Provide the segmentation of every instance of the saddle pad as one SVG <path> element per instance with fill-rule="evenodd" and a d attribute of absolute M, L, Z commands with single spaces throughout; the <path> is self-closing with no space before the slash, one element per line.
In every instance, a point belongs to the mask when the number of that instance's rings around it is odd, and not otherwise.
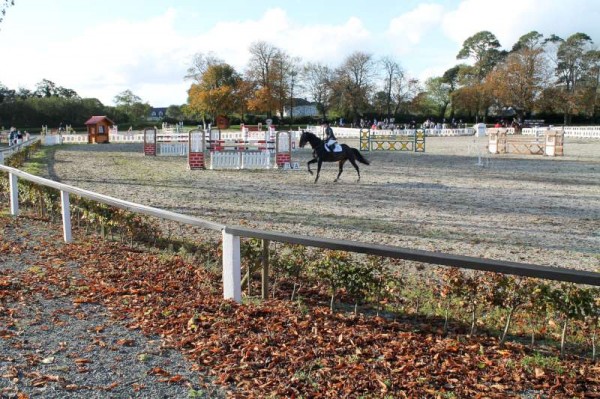
<path fill-rule="evenodd" d="M 338 143 L 337 142 L 334 148 L 333 152 L 342 152 L 342 148 L 340 144 Z M 325 147 L 324 145 L 326 153 L 327 152 L 331 152 L 328 146 L 326 144 Z"/>

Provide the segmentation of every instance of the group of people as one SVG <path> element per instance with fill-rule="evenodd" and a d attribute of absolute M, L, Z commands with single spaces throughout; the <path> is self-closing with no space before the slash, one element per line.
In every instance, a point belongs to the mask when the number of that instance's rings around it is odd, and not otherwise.
<path fill-rule="evenodd" d="M 9 137 L 9 146 L 12 146 L 22 142 L 25 136 L 29 136 L 27 132 L 23 133 L 19 130 L 15 129 L 17 128 L 12 127 L 10 130 Z"/>

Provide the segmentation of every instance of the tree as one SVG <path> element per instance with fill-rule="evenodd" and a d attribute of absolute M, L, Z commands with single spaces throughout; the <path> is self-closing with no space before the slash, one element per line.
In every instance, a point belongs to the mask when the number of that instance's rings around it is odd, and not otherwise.
<path fill-rule="evenodd" d="M 495 35 L 488 31 L 481 31 L 463 41 L 463 46 L 457 55 L 457 59 L 466 59 L 470 58 L 474 59 L 474 66 L 476 70 L 476 75 L 480 82 L 484 78 L 503 57 L 505 53 L 498 50 L 501 46 Z"/>
<path fill-rule="evenodd" d="M 0 103 L 7 101 L 12 101 L 16 98 L 16 94 L 15 90 L 12 90 L 0 83 Z"/>
<path fill-rule="evenodd" d="M 207 116 L 214 121 L 218 115 L 231 113 L 235 108 L 235 91 L 241 78 L 231 65 L 224 63 L 218 64 L 210 65 L 202 75 L 199 83 L 193 83 L 188 92 L 188 103 L 191 110 L 196 113 L 202 116 L 203 120 Z"/>
<path fill-rule="evenodd" d="M 587 106 L 585 110 L 586 114 L 590 116 L 595 123 L 598 113 L 599 103 L 598 105 L 599 99 L 598 93 L 600 88 L 600 51 L 596 50 L 591 50 L 586 53 L 586 61 L 588 64 L 588 70 L 585 78 L 587 90 L 583 103 Z"/>
<path fill-rule="evenodd" d="M 167 108 L 166 113 L 166 117 L 174 121 L 181 121 L 184 117 L 184 113 L 182 107 L 182 106 L 175 105 L 171 105 Z"/>
<path fill-rule="evenodd" d="M 340 113 L 349 117 L 355 122 L 370 108 L 369 96 L 373 89 L 373 83 L 375 72 L 375 64 L 371 54 L 357 51 L 348 56 L 336 71 L 334 81 L 332 85 L 333 92 L 333 96 L 338 102 L 334 105 Z"/>
<path fill-rule="evenodd" d="M 454 119 L 454 105 L 452 101 L 453 94 L 459 86 L 460 78 L 460 70 L 466 65 L 457 65 L 445 71 L 442 77 L 444 82 L 448 85 L 448 93 L 450 97 L 450 111 L 449 118 Z"/>
<path fill-rule="evenodd" d="M 550 72 L 547 67 L 548 63 L 545 57 L 545 42 L 541 34 L 532 31 L 519 39 L 504 62 L 500 63 L 488 76 L 488 80 L 495 99 L 504 107 L 512 107 L 521 119 L 532 112 L 543 90 L 550 85 Z"/>
<path fill-rule="evenodd" d="M 449 104 L 451 99 L 450 94 L 450 86 L 443 77 L 434 77 L 426 80 L 425 84 L 426 90 L 428 94 L 428 98 L 437 111 L 437 116 L 440 120 L 445 117 L 446 110 Z"/>
<path fill-rule="evenodd" d="M 388 119 L 392 117 L 392 107 L 394 102 L 393 95 L 397 87 L 404 78 L 404 72 L 398 63 L 390 57 L 385 57 L 380 60 L 380 62 L 383 68 L 384 78 L 384 88 L 386 108 L 386 115 Z"/>
<path fill-rule="evenodd" d="M 505 57 L 506 52 L 498 50 L 501 46 L 495 35 L 488 31 L 481 31 L 466 39 L 463 43 L 463 46 L 457 55 L 457 59 L 473 59 L 474 63 L 470 70 L 463 67 L 463 72 L 469 72 L 463 74 L 463 83 L 470 89 L 462 88 L 455 98 L 460 96 L 464 97 L 465 92 L 469 92 L 469 107 L 475 110 L 476 118 L 482 117 L 484 121 L 487 115 L 489 106 L 494 102 L 490 95 L 489 88 L 483 83 L 486 77 L 501 60 Z M 463 104 L 466 103 L 463 98 Z"/>
<path fill-rule="evenodd" d="M 117 111 L 123 112 L 123 114 L 127 116 L 128 122 L 138 122 L 148 116 L 151 106 L 147 103 L 143 103 L 141 98 L 128 89 L 115 96 L 114 99 L 115 107 Z"/>
<path fill-rule="evenodd" d="M 194 54 L 192 61 L 192 65 L 187 69 L 187 73 L 184 78 L 186 80 L 192 80 L 196 82 L 196 83 L 200 83 L 201 79 L 203 75 L 210 66 L 224 63 L 224 61 L 220 59 L 216 56 L 214 52 L 209 52 L 206 54 L 202 53 L 198 53 Z"/>
<path fill-rule="evenodd" d="M 255 100 L 249 103 L 249 108 L 261 112 L 266 112 L 268 117 L 271 117 L 273 111 L 276 107 L 274 96 L 274 82 L 275 78 L 273 74 L 273 69 L 276 58 L 281 56 L 281 50 L 278 48 L 264 41 L 259 41 L 251 44 L 249 49 L 250 55 L 248 66 L 248 77 L 256 82 L 258 88 L 255 94 Z"/>
<path fill-rule="evenodd" d="M 0 23 L 3 21 L 6 14 L 6 11 L 9 7 L 14 5 L 14 0 L 2 0 L 0 3 Z"/>
<path fill-rule="evenodd" d="M 582 103 L 585 86 L 584 82 L 589 71 L 589 59 L 588 54 L 591 50 L 592 39 L 585 33 L 575 33 L 560 43 L 556 56 L 557 60 L 556 73 L 558 80 L 558 84 L 562 86 L 564 95 L 563 103 L 564 117 L 564 124 L 570 123 L 572 115 L 579 110 Z"/>
<path fill-rule="evenodd" d="M 241 79 L 238 83 L 236 94 L 234 98 L 234 109 L 240 114 L 242 123 L 246 122 L 245 121 L 245 115 L 249 108 L 249 102 L 254 96 L 257 87 L 255 83 L 249 80 Z"/>
<path fill-rule="evenodd" d="M 272 74 L 273 76 L 272 85 L 273 89 L 272 91 L 274 103 L 275 103 L 280 116 L 283 117 L 285 105 L 290 105 L 293 109 L 293 94 L 297 84 L 297 80 L 296 78 L 298 74 L 300 61 L 298 58 L 291 57 L 283 52 L 281 50 L 273 60 Z"/>
<path fill-rule="evenodd" d="M 326 65 L 319 63 L 308 63 L 303 67 L 301 77 L 303 84 L 311 99 L 316 103 L 317 109 L 324 119 L 327 119 L 327 113 L 330 107 L 331 91 L 331 82 L 333 79 L 333 70 Z"/>

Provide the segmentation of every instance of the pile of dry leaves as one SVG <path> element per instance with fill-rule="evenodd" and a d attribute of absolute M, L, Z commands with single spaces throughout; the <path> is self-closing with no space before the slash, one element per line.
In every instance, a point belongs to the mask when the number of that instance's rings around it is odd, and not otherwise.
<path fill-rule="evenodd" d="M 285 300 L 247 301 L 242 305 L 222 300 L 220 277 L 209 272 L 200 265 L 187 264 L 179 258 L 160 256 L 114 243 L 103 242 L 94 237 L 86 237 L 73 244 L 50 245 L 44 235 L 27 233 L 28 224 L 49 232 L 53 227 L 35 220 L 17 221 L 1 217 L 0 262 L 24 247 L 39 254 L 33 265 L 23 269 L 0 267 L 0 347 L 13 343 L 17 330 L 21 343 L 29 331 L 18 327 L 33 315 L 15 307 L 37 293 L 47 297 L 60 293 L 60 299 L 75 307 L 98 306 L 107 311 L 116 323 L 126 323 L 130 330 L 143 333 L 147 337 L 160 337 L 161 350 L 175 349 L 186 357 L 191 365 L 190 375 L 176 374 L 159 365 L 148 368 L 169 385 L 180 384 L 190 391 L 217 394 L 216 384 L 231 397 L 444 397 L 535 398 L 600 397 L 600 367 L 581 359 L 565 359 L 551 367 L 543 362 L 532 364 L 522 360 L 533 355 L 525 346 L 513 344 L 500 348 L 495 337 L 457 335 L 443 336 L 433 323 L 401 321 L 367 315 L 331 313 L 327 306 L 309 305 Z M 78 389 L 61 383 L 60 371 L 56 381 L 43 381 L 59 390 Z M 3 367 L 0 388 L 8 386 L 6 381 L 17 378 Z M 8 232 L 28 238 L 26 243 L 18 243 L 6 236 Z M 137 387 L 140 391 L 147 382 L 135 381 Z M 113 346 L 122 347 L 128 343 L 114 341 Z"/>

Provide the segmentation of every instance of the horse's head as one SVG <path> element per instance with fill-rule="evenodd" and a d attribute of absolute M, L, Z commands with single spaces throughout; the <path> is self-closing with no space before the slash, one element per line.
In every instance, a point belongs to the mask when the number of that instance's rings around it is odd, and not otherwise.
<path fill-rule="evenodd" d="M 307 144 L 308 140 L 308 132 L 304 131 L 302 131 L 302 132 L 299 143 L 299 147 L 302 148 Z"/>

